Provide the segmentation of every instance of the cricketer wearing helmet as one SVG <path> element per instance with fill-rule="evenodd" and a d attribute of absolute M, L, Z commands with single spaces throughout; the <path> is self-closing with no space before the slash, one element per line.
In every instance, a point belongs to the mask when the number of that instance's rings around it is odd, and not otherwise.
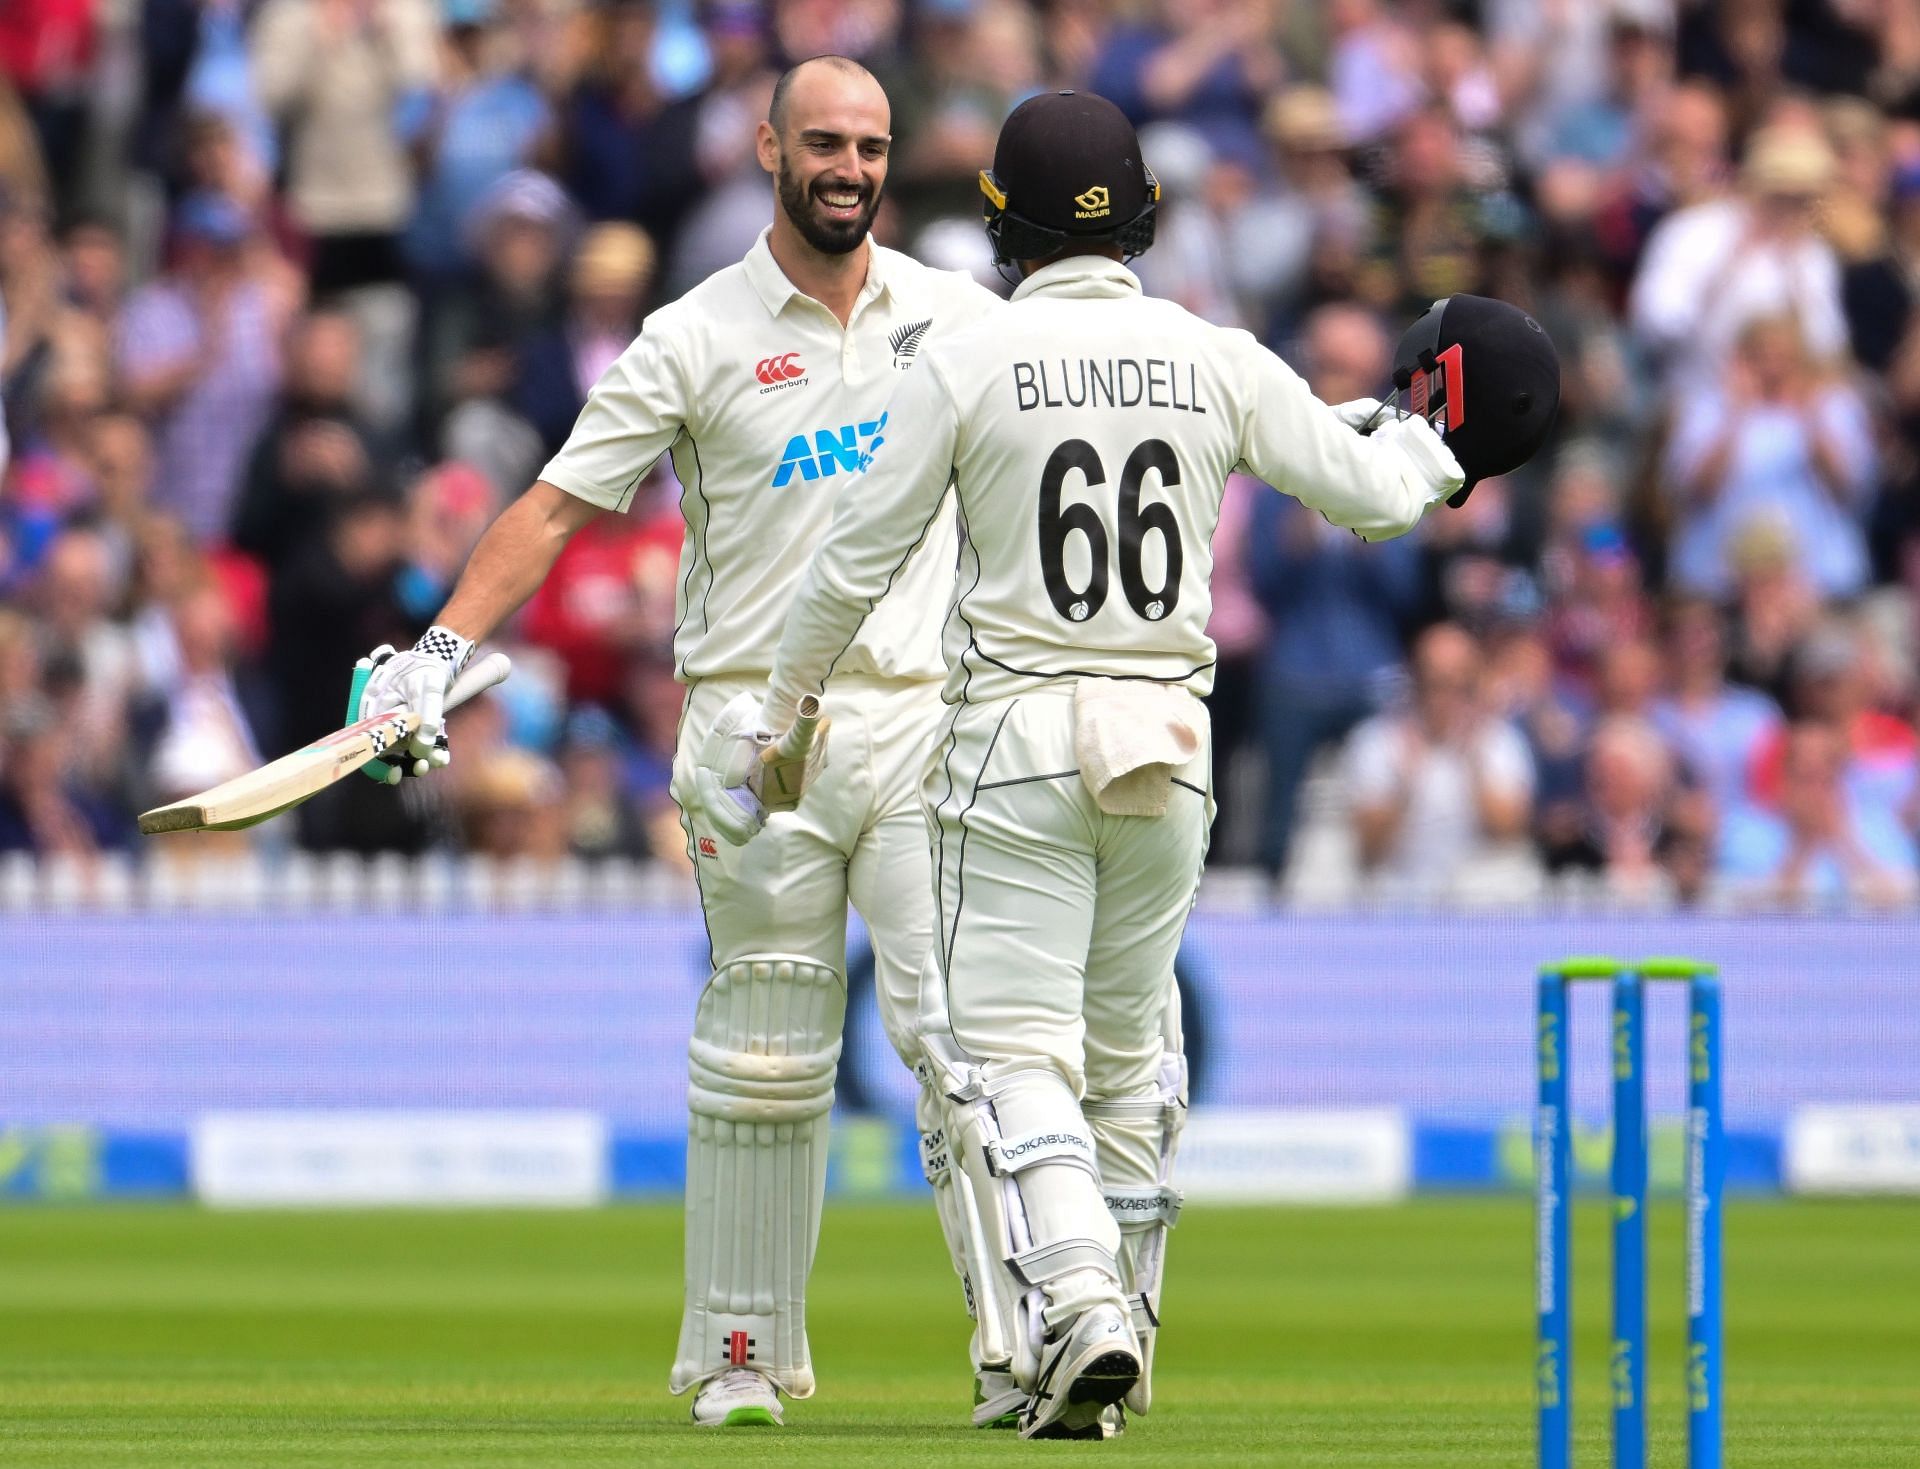
<path fill-rule="evenodd" d="M 1213 802 L 1208 720 L 1211 539 L 1228 475 L 1243 467 L 1370 541 L 1403 534 L 1464 485 L 1467 472 L 1423 415 L 1381 415 L 1377 402 L 1330 408 L 1248 334 L 1214 327 L 1169 302 L 1145 298 L 1123 261 L 1150 246 L 1157 189 L 1126 118 L 1104 98 L 1067 92 L 1029 99 L 1008 118 L 982 185 L 996 256 L 1023 277 L 1006 314 L 932 342 L 889 406 L 889 443 L 842 492 L 788 618 L 762 716 L 776 736 L 824 685 L 910 555 L 917 529 L 954 485 L 964 537 L 946 630 L 948 714 L 922 787 L 938 891 L 923 1027 L 948 1100 L 945 1131 L 976 1248 L 992 1256 L 1012 1300 L 1014 1362 L 1027 1436 L 1096 1436 L 1111 1403 L 1143 1410 L 1163 1231 L 1176 1205 L 1162 1018 L 1169 971 L 1201 872 Z"/>
<path fill-rule="evenodd" d="M 848 899 L 864 914 L 875 952 L 877 989 L 887 1035 L 910 1066 L 917 1061 L 917 987 L 932 933 L 932 880 L 917 785 L 942 712 L 940 630 L 957 552 L 952 516 L 936 498 L 914 527 L 876 612 L 846 644 L 817 711 L 782 747 L 752 738 L 759 700 L 792 594 L 830 516 L 834 493 L 892 436 L 885 404 L 929 343 L 1005 308 L 965 275 L 930 270 L 868 239 L 887 173 L 890 108 L 877 82 L 854 61 L 826 56 L 798 65 L 778 83 L 757 149 L 777 188 L 774 222 L 744 259 L 648 317 L 641 334 L 595 386 L 568 442 L 481 541 L 439 621 L 408 654 L 382 650 L 361 675 L 360 708 L 418 708 L 423 726 L 403 765 L 424 770 L 442 756 L 436 744 L 446 687 L 468 656 L 538 585 L 571 535 L 599 513 L 623 511 L 655 460 L 667 452 L 685 490 L 674 656 L 687 692 L 673 779 L 710 937 L 712 974 L 697 1003 L 690 1046 L 684 1316 L 670 1387 L 694 1391 L 693 1418 L 704 1425 L 778 1423 L 785 1395 L 814 1391 L 803 1296 L 819 1230 L 830 1112 L 845 1008 L 844 951 Z M 718 776 L 697 758 L 703 739 L 750 758 Z M 818 774 L 818 799 L 793 812 L 800 778 Z M 937 1098 L 922 1103 L 929 1131 L 937 1131 Z"/>

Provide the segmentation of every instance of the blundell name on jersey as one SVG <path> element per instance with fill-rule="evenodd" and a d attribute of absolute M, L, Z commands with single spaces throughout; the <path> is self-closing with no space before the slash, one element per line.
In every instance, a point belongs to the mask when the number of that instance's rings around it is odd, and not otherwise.
<path fill-rule="evenodd" d="M 1126 358 L 1014 362 L 1011 369 L 1018 407 L 1021 412 L 1044 408 L 1079 407 L 1133 408 L 1140 406 L 1167 408 L 1205 415 L 1209 410 L 1198 401 L 1195 364 L 1150 358 L 1139 360 Z"/>

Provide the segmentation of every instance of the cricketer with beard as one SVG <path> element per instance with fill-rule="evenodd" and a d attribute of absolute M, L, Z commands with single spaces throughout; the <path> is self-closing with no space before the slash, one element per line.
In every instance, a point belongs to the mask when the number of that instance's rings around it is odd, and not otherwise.
<path fill-rule="evenodd" d="M 918 979 L 932 933 L 930 856 L 917 785 L 943 711 L 941 631 L 958 551 L 950 500 L 920 528 L 883 604 L 842 654 L 823 702 L 834 731 L 829 765 L 805 811 L 743 811 L 740 795 L 696 779 L 696 747 L 728 706 L 757 707 L 796 586 L 829 522 L 837 488 L 861 469 L 885 434 L 884 406 L 926 339 L 966 326 L 1002 304 L 965 275 L 931 270 L 868 239 L 887 175 L 891 120 L 887 96 L 863 66 L 842 57 L 815 57 L 782 76 L 757 136 L 758 158 L 777 186 L 773 223 L 743 259 L 647 317 L 642 332 L 595 386 L 566 445 L 484 535 L 440 617 L 410 653 L 382 649 L 362 707 L 420 711 L 410 766 L 423 772 L 446 758 L 440 723 L 443 694 L 467 658 L 540 584 L 569 538 L 600 513 L 624 511 L 658 457 L 668 452 L 681 485 L 686 532 L 679 572 L 674 660 L 687 692 L 673 779 L 710 937 L 712 974 L 697 1003 L 690 1046 L 684 1317 L 670 1388 L 694 1392 L 693 1421 L 714 1426 L 779 1423 L 782 1397 L 813 1393 L 804 1291 L 820 1226 L 828 1129 L 845 1005 L 845 922 L 849 899 L 868 922 L 884 1027 L 906 1065 L 917 1062 Z M 749 847 L 738 824 L 749 819 L 767 828 Z"/>

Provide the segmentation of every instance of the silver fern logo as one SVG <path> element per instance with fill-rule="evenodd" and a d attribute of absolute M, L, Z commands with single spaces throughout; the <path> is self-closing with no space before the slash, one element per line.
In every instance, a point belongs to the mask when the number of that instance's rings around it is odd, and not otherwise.
<path fill-rule="evenodd" d="M 893 352 L 893 366 L 899 370 L 904 370 L 910 367 L 926 334 L 933 323 L 930 318 L 914 323 L 904 324 L 890 333 L 888 340 Z"/>

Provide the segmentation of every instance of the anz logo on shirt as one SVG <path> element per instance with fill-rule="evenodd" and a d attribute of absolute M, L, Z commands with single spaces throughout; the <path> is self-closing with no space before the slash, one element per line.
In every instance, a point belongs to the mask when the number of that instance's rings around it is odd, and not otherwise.
<path fill-rule="evenodd" d="M 771 482 L 771 488 L 785 487 L 797 474 L 805 481 L 834 476 L 837 472 L 862 473 L 870 466 L 874 454 L 882 444 L 887 415 L 884 411 L 878 420 L 815 431 L 810 441 L 806 435 L 796 435 L 789 439 Z"/>

